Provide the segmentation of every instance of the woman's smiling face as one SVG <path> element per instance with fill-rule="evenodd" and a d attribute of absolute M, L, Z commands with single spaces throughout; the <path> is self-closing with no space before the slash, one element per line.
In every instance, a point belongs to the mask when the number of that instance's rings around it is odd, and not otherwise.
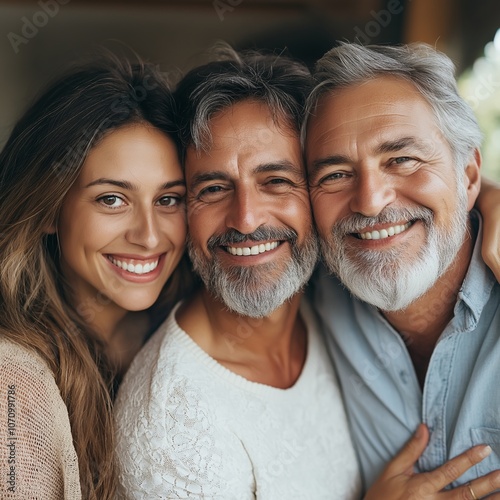
<path fill-rule="evenodd" d="M 66 280 L 73 291 L 76 311 L 83 311 L 96 302 L 128 311 L 145 310 L 156 301 L 163 287 L 177 265 L 183 253 L 186 234 L 184 179 L 174 142 L 162 132 L 147 124 L 134 124 L 117 129 L 106 136 L 88 155 L 77 180 L 68 193 L 62 207 L 57 226 L 57 232 L 61 253 L 61 269 Z"/>

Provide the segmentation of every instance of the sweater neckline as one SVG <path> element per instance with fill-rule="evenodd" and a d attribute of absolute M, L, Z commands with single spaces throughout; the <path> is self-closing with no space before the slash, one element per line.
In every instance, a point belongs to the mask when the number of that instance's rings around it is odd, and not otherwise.
<path fill-rule="evenodd" d="M 172 311 L 165 325 L 169 336 L 173 336 L 179 343 L 182 349 L 189 353 L 193 356 L 214 374 L 222 378 L 233 385 L 254 393 L 266 393 L 276 395 L 281 395 L 290 394 L 300 390 L 300 387 L 305 383 L 304 380 L 309 378 L 309 373 L 313 368 L 313 354 L 316 349 L 316 339 L 312 332 L 315 326 L 314 320 L 309 306 L 303 298 L 300 308 L 300 313 L 306 327 L 307 348 L 306 357 L 304 364 L 298 378 L 291 387 L 284 389 L 257 382 L 251 381 L 227 368 L 212 357 L 197 344 L 178 324 L 175 317 L 176 312 L 181 303 L 176 304 Z"/>

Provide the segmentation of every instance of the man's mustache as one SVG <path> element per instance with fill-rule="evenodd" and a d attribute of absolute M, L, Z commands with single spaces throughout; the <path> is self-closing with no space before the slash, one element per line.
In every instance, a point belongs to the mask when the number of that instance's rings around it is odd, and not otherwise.
<path fill-rule="evenodd" d="M 231 229 L 221 234 L 214 235 L 208 239 L 207 246 L 209 250 L 213 250 L 218 247 L 223 246 L 228 246 L 249 241 L 255 242 L 273 240 L 286 240 L 295 243 L 298 237 L 297 233 L 293 229 L 287 228 L 277 228 L 266 226 L 261 226 L 251 233 L 245 234 L 233 229 Z"/>
<path fill-rule="evenodd" d="M 340 236 L 353 233 L 357 233 L 364 229 L 380 224 L 395 224 L 404 221 L 408 221 L 421 220 L 427 226 L 431 226 L 433 219 L 433 213 L 430 209 L 422 207 L 401 208 L 385 207 L 376 217 L 367 217 L 360 214 L 355 214 L 347 216 L 336 223 L 333 227 L 334 232 Z"/>

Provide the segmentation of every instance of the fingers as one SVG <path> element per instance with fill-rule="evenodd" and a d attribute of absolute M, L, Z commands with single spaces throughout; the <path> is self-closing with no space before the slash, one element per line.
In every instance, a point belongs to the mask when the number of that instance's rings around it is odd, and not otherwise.
<path fill-rule="evenodd" d="M 477 500 L 486 496 L 495 491 L 500 489 L 500 471 L 493 471 L 493 472 L 474 480 L 449 492 L 457 494 L 454 496 L 450 496 L 449 499 L 460 499 L 475 500 L 474 495 Z M 500 493 L 488 496 L 488 500 L 495 499 L 500 499 Z"/>
<path fill-rule="evenodd" d="M 486 445 L 479 445 L 469 449 L 436 469 L 434 471 L 420 474 L 420 477 L 423 482 L 422 487 L 427 494 L 441 490 L 451 483 L 456 480 L 469 469 L 481 461 L 491 453 L 491 448 Z M 472 487 L 477 497 L 481 496 L 492 491 L 498 486 L 492 487 L 493 483 L 495 484 L 496 478 L 490 477 L 490 474 L 474 481 Z M 451 499 L 463 499 L 474 500 L 466 484 L 451 491 L 453 495 L 447 497 Z M 475 484 L 479 488 L 476 493 Z M 486 491 L 486 493 L 481 492 Z"/>
<path fill-rule="evenodd" d="M 427 445 L 429 437 L 429 432 L 425 424 L 420 424 L 417 429 L 414 435 L 406 444 L 402 449 L 388 465 L 385 470 L 384 475 L 395 476 L 401 474 L 411 474 L 413 466 L 425 449 Z"/>

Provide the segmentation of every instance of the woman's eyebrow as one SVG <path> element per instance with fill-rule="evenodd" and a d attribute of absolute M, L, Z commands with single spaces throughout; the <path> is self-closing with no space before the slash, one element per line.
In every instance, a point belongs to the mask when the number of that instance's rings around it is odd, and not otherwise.
<path fill-rule="evenodd" d="M 137 191 L 138 187 L 128 181 L 118 180 L 106 178 L 100 178 L 91 182 L 85 186 L 86 189 L 95 185 L 111 185 L 116 186 L 122 189 L 133 191 Z M 178 186 L 185 186 L 185 182 L 182 178 L 174 181 L 170 181 L 161 185 L 160 188 L 161 190 L 170 188 Z"/>

